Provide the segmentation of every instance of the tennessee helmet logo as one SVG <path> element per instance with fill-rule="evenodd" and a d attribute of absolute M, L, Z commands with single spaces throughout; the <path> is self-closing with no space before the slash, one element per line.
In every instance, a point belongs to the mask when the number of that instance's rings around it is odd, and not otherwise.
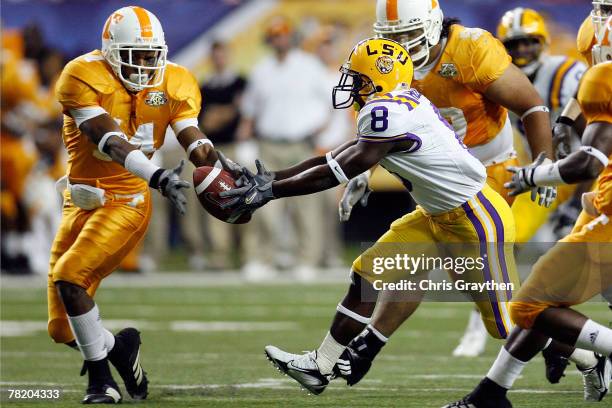
<path fill-rule="evenodd" d="M 383 74 L 388 74 L 392 71 L 394 66 L 394 62 L 392 58 L 388 56 L 384 55 L 379 57 L 378 57 L 375 63 L 375 65 L 379 72 Z"/>

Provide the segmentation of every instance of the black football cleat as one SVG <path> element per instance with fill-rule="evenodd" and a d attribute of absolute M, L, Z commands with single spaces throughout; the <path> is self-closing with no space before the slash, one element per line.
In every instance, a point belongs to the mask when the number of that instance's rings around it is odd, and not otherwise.
<path fill-rule="evenodd" d="M 119 387 L 111 378 L 110 380 L 106 380 L 104 384 L 93 384 L 88 387 L 84 399 L 80 402 L 83 404 L 117 404 L 121 403 L 122 399 L 121 393 L 119 391 Z"/>
<path fill-rule="evenodd" d="M 506 390 L 487 378 L 485 378 L 480 383 L 472 392 L 460 400 L 451 403 L 444 406 L 443 408 L 512 408 L 512 405 L 506 396 Z"/>
<path fill-rule="evenodd" d="M 564 372 L 569 364 L 570 364 L 568 359 L 560 355 L 556 351 L 550 350 L 550 347 L 543 350 L 542 353 L 545 363 L 545 372 L 547 380 L 552 384 L 556 384 L 559 383 L 560 379 L 565 376 Z"/>
<path fill-rule="evenodd" d="M 116 383 L 112 377 L 107 359 L 106 358 L 98 361 L 85 361 L 81 374 L 88 373 L 88 385 L 84 399 L 80 402 L 83 404 L 119 404 L 122 400 L 122 396 Z"/>
<path fill-rule="evenodd" d="M 125 387 L 128 393 L 133 399 L 140 400 L 146 399 L 148 392 L 148 380 L 144 371 L 140 363 L 140 344 L 141 346 L 140 333 L 134 328 L 126 328 L 115 334 L 115 345 L 108 355 L 109 360 L 117 370 L 124 382 Z"/>

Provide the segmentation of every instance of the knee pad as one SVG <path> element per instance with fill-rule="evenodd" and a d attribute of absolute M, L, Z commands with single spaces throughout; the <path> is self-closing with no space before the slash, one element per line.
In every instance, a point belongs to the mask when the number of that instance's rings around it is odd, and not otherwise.
<path fill-rule="evenodd" d="M 48 332 L 51 338 L 57 343 L 68 343 L 74 340 L 74 336 L 70 327 L 69 323 L 67 319 L 54 319 L 48 322 Z"/>

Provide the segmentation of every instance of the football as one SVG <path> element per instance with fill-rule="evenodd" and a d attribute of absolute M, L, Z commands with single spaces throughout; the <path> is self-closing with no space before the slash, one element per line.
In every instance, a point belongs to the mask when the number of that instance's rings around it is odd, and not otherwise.
<path fill-rule="evenodd" d="M 233 224 L 240 224 L 247 223 L 251 218 L 251 213 L 242 214 L 238 216 L 232 214 L 231 210 L 221 209 L 221 204 L 231 199 L 223 198 L 219 197 L 219 192 L 228 191 L 236 187 L 235 180 L 229 172 L 217 167 L 202 166 L 194 170 L 193 175 L 193 183 L 196 193 L 201 204 L 208 212 L 216 218 L 222 221 Z"/>

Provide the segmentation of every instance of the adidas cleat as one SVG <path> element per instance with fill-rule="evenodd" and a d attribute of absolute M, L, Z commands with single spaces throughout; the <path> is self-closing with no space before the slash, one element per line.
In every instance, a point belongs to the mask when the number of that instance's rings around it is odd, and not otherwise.
<path fill-rule="evenodd" d="M 579 368 L 583 375 L 584 393 L 584 400 L 594 402 L 601 401 L 607 393 L 609 389 L 612 372 L 612 362 L 609 357 L 606 357 L 599 354 L 595 353 L 598 362 L 594 367 L 583 370 Z"/>
<path fill-rule="evenodd" d="M 566 375 L 564 373 L 566 368 L 569 364 L 569 360 L 555 352 L 547 348 L 542 351 L 545 363 L 545 374 L 547 379 L 551 384 L 555 384 L 559 383 L 560 379 Z"/>
<path fill-rule="evenodd" d="M 111 379 L 110 379 L 101 384 L 93 384 L 88 387 L 84 399 L 80 402 L 83 404 L 117 404 L 121 403 L 122 399 L 121 393 L 119 392 L 119 388 L 115 382 Z"/>
<path fill-rule="evenodd" d="M 317 395 L 323 392 L 329 383 L 331 376 L 321 373 L 315 359 L 317 355 L 315 351 L 300 355 L 285 352 L 274 346 L 269 345 L 265 347 L 265 353 L 267 357 L 280 371 L 296 380 L 303 387 L 312 394 Z"/>
<path fill-rule="evenodd" d="M 140 400 L 146 399 L 148 392 L 148 380 L 144 371 L 140 363 L 140 344 L 141 346 L 140 333 L 135 328 L 126 328 L 118 332 L 115 338 L 115 345 L 108 356 L 109 360 L 117 370 L 124 382 L 125 387 L 128 393 L 133 399 Z"/>

